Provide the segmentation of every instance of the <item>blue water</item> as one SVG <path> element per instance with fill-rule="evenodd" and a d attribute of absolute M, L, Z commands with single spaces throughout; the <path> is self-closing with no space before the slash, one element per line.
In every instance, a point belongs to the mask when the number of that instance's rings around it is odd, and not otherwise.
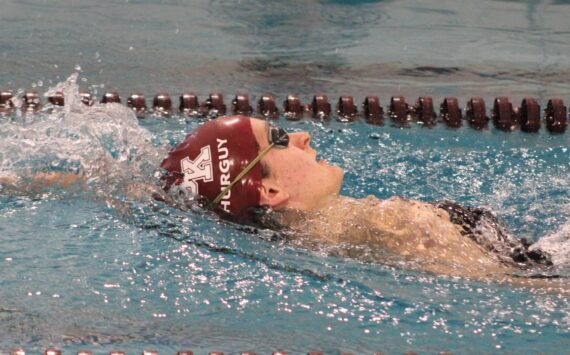
<path fill-rule="evenodd" d="M 130 181 L 153 181 L 153 162 L 201 121 L 176 117 L 169 119 L 148 118 L 139 122 L 124 110 L 109 107 L 27 117 L 1 118 L 1 170 L 72 170 L 84 162 L 97 177 L 85 188 L 50 188 L 23 194 L 0 194 L 0 353 L 16 345 L 35 352 L 53 345 L 70 352 L 88 348 L 100 354 L 117 348 L 132 354 L 151 347 L 167 354 L 186 347 L 198 353 L 254 350 L 260 354 L 280 349 L 299 354 L 310 350 L 399 353 L 410 350 L 428 354 L 449 349 L 455 353 L 562 353 L 570 344 L 570 303 L 568 296 L 511 286 L 434 276 L 299 248 L 245 232 L 210 215 L 177 210 L 157 202 L 129 202 L 121 190 Z M 109 1 L 94 3 L 86 1 L 4 1 L 0 13 L 0 86 L 16 89 L 43 91 L 78 71 L 80 87 L 98 92 L 116 88 L 124 96 L 137 89 L 150 96 L 160 89 L 175 93 L 192 89 L 203 98 L 211 91 L 223 91 L 228 97 L 240 90 L 255 95 L 272 90 L 282 101 L 286 93 L 298 92 L 306 102 L 314 92 L 326 92 L 332 100 L 341 94 L 378 95 L 385 104 L 393 94 L 405 94 L 411 101 L 421 95 L 433 95 L 437 103 L 445 95 L 457 96 L 463 106 L 469 96 L 484 96 L 489 105 L 494 96 L 508 95 L 515 104 L 526 95 L 536 96 L 544 105 L 551 96 L 570 100 L 568 80 L 568 4 L 535 1 L 466 3 L 345 1 L 314 2 L 242 1 L 183 2 Z M 445 198 L 494 210 L 515 234 L 535 240 L 562 227 L 570 219 L 570 135 L 550 135 L 544 128 L 537 134 L 491 130 L 477 132 L 466 126 L 454 131 L 440 125 L 432 129 L 416 125 L 404 130 L 391 125 L 389 119 L 382 128 L 359 123 L 288 122 L 281 118 L 279 124 L 292 131 L 307 130 L 322 157 L 347 169 L 342 193 L 360 198 L 372 193 L 381 198 L 397 195 L 427 201 Z M 95 174 L 104 162 L 107 174 Z"/>

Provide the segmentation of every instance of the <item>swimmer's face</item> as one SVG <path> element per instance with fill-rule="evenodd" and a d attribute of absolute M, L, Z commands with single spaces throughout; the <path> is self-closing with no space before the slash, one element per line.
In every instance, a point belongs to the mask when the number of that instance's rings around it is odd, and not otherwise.
<path fill-rule="evenodd" d="M 344 172 L 341 168 L 316 159 L 317 153 L 310 145 L 310 136 L 306 131 L 296 133 L 289 133 L 290 142 L 287 148 L 281 148 L 277 147 L 270 149 L 261 161 L 268 174 L 263 178 L 260 204 L 271 206 L 276 209 L 283 208 L 291 208 L 306 210 L 317 208 L 321 205 L 331 196 L 338 195 L 342 182 Z M 269 145 L 266 128 L 266 121 L 252 119 L 253 132 L 260 147 L 260 151 Z"/>

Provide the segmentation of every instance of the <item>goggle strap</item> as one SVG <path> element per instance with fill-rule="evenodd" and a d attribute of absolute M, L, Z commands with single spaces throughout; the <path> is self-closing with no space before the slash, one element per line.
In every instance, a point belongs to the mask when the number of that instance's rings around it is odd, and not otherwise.
<path fill-rule="evenodd" d="M 270 143 L 254 160 L 250 162 L 234 180 L 214 199 L 210 206 L 211 207 L 218 204 L 226 194 L 229 190 L 249 172 L 267 153 L 274 145 L 274 143 Z"/>

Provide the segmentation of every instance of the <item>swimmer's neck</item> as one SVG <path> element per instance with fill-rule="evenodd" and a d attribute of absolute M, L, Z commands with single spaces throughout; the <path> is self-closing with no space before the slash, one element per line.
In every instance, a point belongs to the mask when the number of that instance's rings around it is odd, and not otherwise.
<path fill-rule="evenodd" d="M 379 198 L 373 195 L 369 195 L 363 198 L 357 198 L 350 196 L 335 194 L 336 195 L 331 195 L 324 199 L 317 205 L 310 209 L 305 210 L 305 212 L 322 212 L 339 207 L 341 205 L 349 204 L 367 200 L 381 201 Z M 394 196 L 387 200 L 398 199 L 402 197 Z"/>
<path fill-rule="evenodd" d="M 317 213 L 326 211 L 331 209 L 340 204 L 357 200 L 356 198 L 342 195 L 338 194 L 334 194 L 326 197 L 327 198 L 322 199 L 319 203 L 308 209 L 305 209 L 304 212 L 311 213 Z"/>
<path fill-rule="evenodd" d="M 343 206 L 356 203 L 359 200 L 353 197 L 336 194 L 328 196 L 312 206 L 308 208 L 285 208 L 275 211 L 283 218 L 283 222 L 289 226 L 301 224 L 308 219 L 311 219 L 320 216 L 330 215 L 336 211 L 341 211 Z"/>

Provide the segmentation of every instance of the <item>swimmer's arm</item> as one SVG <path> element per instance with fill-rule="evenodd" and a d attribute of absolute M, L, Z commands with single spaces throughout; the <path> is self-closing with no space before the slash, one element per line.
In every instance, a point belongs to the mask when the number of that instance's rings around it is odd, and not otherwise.
<path fill-rule="evenodd" d="M 82 185 L 87 182 L 87 178 L 84 174 L 80 173 L 48 172 L 40 172 L 28 177 L 22 177 L 12 173 L 0 173 L 0 191 L 4 190 L 16 192 L 35 192 L 41 188 L 50 187 L 59 187 L 64 188 L 73 185 Z M 125 187 L 124 192 L 125 196 L 132 200 L 142 201 L 150 199 L 161 200 L 166 199 L 163 190 L 158 186 L 151 184 L 137 182 L 133 182 Z"/>
<path fill-rule="evenodd" d="M 44 187 L 51 186 L 66 187 L 73 184 L 77 183 L 81 183 L 85 181 L 85 177 L 81 174 L 69 173 L 50 172 L 46 173 L 36 173 L 32 179 L 34 183 Z"/>
<path fill-rule="evenodd" d="M 78 186 L 86 189 L 87 177 L 83 174 L 56 172 L 39 172 L 30 177 L 23 177 L 10 173 L 0 173 L 0 192 L 13 193 L 19 195 L 33 194 L 41 191 L 42 188 L 51 187 L 59 187 L 63 188 L 71 186 Z M 127 185 L 123 191 L 124 195 L 128 200 L 133 201 L 146 202 L 150 200 L 154 200 L 164 202 L 168 204 L 174 204 L 159 186 L 153 184 L 138 182 L 134 182 Z M 121 214 L 127 216 L 132 214 L 130 204 L 108 195 L 104 194 L 102 197 L 108 206 L 114 208 Z"/>
<path fill-rule="evenodd" d="M 17 191 L 22 192 L 27 191 L 32 192 L 39 189 L 52 186 L 61 187 L 66 187 L 75 184 L 82 183 L 86 180 L 84 174 L 56 172 L 40 172 L 28 177 L 22 177 L 12 173 L 0 173 L 0 190 Z"/>
<path fill-rule="evenodd" d="M 63 173 L 52 171 L 45 173 L 41 172 L 35 174 L 28 179 L 20 177 L 12 173 L 4 173 L 0 174 L 0 184 L 3 187 L 19 190 L 30 189 L 53 186 L 61 187 L 65 187 L 85 181 L 83 174 L 67 173 Z"/>

